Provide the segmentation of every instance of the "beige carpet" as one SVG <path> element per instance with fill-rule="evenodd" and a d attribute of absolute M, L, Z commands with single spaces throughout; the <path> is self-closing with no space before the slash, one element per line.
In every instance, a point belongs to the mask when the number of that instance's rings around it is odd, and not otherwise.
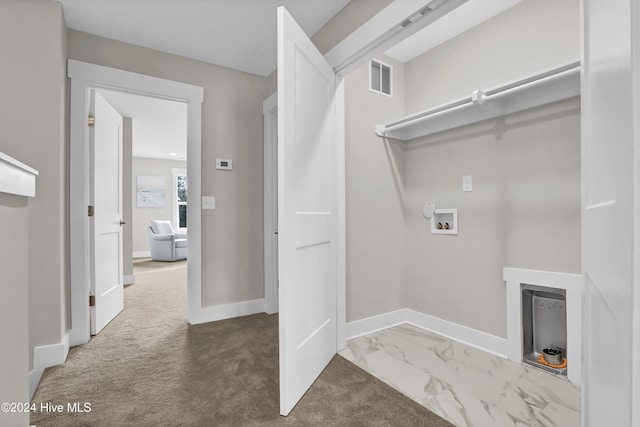
<path fill-rule="evenodd" d="M 263 314 L 193 326 L 186 323 L 186 262 L 180 266 L 162 263 L 159 270 L 148 265 L 144 272 L 136 267 L 136 284 L 125 288 L 125 310 L 98 335 L 85 345 L 72 348 L 64 365 L 47 369 L 33 400 L 38 405 L 45 402 L 67 406 L 68 402 L 90 403 L 90 413 L 49 413 L 37 411 L 31 415 L 31 423 L 39 426 L 244 426 L 281 425 L 306 426 L 446 426 L 450 424 L 339 356 L 334 359 L 288 417 L 278 416 L 278 320 L 276 315 Z"/>

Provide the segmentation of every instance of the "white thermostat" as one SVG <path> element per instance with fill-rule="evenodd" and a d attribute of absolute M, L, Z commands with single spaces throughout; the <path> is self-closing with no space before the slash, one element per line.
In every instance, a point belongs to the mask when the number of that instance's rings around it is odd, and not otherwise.
<path fill-rule="evenodd" d="M 223 170 L 232 170 L 232 160 L 228 159 L 216 159 L 216 169 Z"/>

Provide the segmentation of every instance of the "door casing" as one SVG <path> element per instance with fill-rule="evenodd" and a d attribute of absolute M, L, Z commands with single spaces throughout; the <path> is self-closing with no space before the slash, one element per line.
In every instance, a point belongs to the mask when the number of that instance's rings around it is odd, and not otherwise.
<path fill-rule="evenodd" d="M 70 196 L 70 247 L 71 317 L 69 332 L 69 346 L 85 344 L 90 339 L 89 304 L 90 274 L 90 233 L 87 209 L 89 202 L 89 152 L 88 148 L 89 128 L 86 123 L 89 112 L 89 90 L 93 88 L 111 89 L 187 103 L 187 166 L 190 178 L 189 184 L 188 219 L 189 252 L 188 275 L 188 323 L 198 323 L 202 319 L 201 264 L 201 107 L 204 91 L 202 87 L 69 59 L 68 64 L 68 74 L 71 84 L 70 113 Z"/>

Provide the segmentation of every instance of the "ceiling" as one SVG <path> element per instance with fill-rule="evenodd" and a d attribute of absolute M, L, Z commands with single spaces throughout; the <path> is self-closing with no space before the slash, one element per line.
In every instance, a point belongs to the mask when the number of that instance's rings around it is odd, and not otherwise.
<path fill-rule="evenodd" d="M 133 156 L 166 159 L 185 160 L 187 155 L 187 104 L 179 102 L 105 89 L 97 89 L 107 101 L 124 117 L 132 117 L 132 137 L 133 143 L 132 152 Z"/>
<path fill-rule="evenodd" d="M 63 6 L 67 26 L 72 29 L 174 54 L 263 76 L 271 74 L 276 69 L 276 8 L 283 4 L 309 36 L 313 35 L 347 4 L 350 0 L 58 0 Z"/>
<path fill-rule="evenodd" d="M 313 35 L 351 0 L 81 0 L 59 0 L 63 5 L 66 22 L 69 28 L 263 76 L 269 76 L 276 68 L 276 7 L 284 4 L 308 35 Z M 106 99 L 124 116 L 134 118 L 134 156 L 160 158 L 186 158 L 186 105 L 176 102 L 100 89 Z M 389 50 L 387 54 L 398 61 L 405 62 L 513 6 L 523 0 L 469 0 L 456 9 Z"/>

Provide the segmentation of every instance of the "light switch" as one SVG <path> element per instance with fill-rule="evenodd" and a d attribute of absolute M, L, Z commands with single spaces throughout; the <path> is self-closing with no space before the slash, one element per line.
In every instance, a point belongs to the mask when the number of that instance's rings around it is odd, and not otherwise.
<path fill-rule="evenodd" d="M 463 192 L 468 192 L 472 191 L 472 176 L 470 175 L 468 176 L 463 176 Z"/>
<path fill-rule="evenodd" d="M 202 196 L 202 210 L 207 209 L 211 210 L 215 209 L 215 197 L 213 196 Z"/>

